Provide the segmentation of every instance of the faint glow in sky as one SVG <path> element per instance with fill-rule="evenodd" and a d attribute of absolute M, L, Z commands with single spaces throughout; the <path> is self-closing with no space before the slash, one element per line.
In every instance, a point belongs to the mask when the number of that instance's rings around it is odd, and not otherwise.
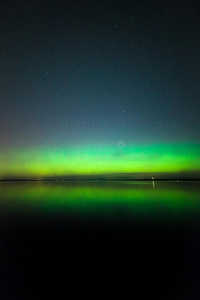
<path fill-rule="evenodd" d="M 142 8 L 138 1 L 37 1 L 22 1 L 3 1 L 0 11 L 2 49 L 0 53 L 1 78 L 0 85 L 0 97 L 1 101 L 0 116 L 0 176 L 58 176 L 68 174 L 85 174 L 147 172 L 181 172 L 199 170 L 199 154 L 196 148 L 200 143 L 200 129 L 199 114 L 200 108 L 199 85 L 200 55 L 200 34 L 199 1 L 169 1 L 167 5 L 158 1 L 142 1 Z M 85 151 L 93 146 L 95 150 L 101 151 L 108 146 L 116 150 L 117 141 L 125 142 L 125 148 L 121 142 L 117 150 L 137 149 L 138 145 L 145 145 L 147 156 L 146 160 L 117 157 L 95 158 L 89 155 L 86 159 L 51 158 L 47 155 L 52 145 L 64 145 L 77 152 L 83 149 Z M 177 151 L 176 144 L 182 145 Z"/>

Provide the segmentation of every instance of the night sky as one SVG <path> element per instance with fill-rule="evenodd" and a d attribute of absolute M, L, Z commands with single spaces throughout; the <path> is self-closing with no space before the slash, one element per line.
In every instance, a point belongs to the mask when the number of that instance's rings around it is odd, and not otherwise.
<path fill-rule="evenodd" d="M 26 176 L 31 174 L 44 176 L 49 175 L 87 173 L 123 172 L 123 168 L 129 172 L 169 171 L 167 167 L 170 161 L 170 171 L 200 170 L 200 123 L 199 119 L 200 103 L 200 1 L 116 1 L 69 1 L 30 1 L 16 0 L 14 1 L 0 1 L 0 147 L 1 177 L 12 175 L 16 177 L 22 172 Z M 130 162 L 119 157 L 107 159 L 102 165 L 102 160 L 93 160 L 90 166 L 91 159 L 71 161 L 70 165 L 59 158 L 52 160 L 49 153 L 56 148 L 81 150 L 90 149 L 97 151 L 104 149 L 138 149 L 147 153 L 140 169 L 141 157 L 137 161 L 137 168 L 127 168 Z M 152 156 L 157 164 L 156 170 L 153 166 Z M 123 142 L 123 147 L 119 147 L 119 143 Z"/>

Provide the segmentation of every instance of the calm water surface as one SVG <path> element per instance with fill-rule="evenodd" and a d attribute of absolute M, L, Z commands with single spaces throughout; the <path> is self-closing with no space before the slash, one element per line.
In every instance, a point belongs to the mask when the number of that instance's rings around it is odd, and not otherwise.
<path fill-rule="evenodd" d="M 124 293 L 130 289 L 133 295 L 139 295 L 139 299 L 199 299 L 200 261 L 200 182 L 194 182 L 128 182 L 0 182 L 0 280 L 0 299 L 65 299 L 72 292 L 74 297 L 80 288 L 83 294 L 92 293 L 93 287 L 96 292 L 104 294 L 105 289 Z M 125 284 L 127 289 L 122 288 Z"/>

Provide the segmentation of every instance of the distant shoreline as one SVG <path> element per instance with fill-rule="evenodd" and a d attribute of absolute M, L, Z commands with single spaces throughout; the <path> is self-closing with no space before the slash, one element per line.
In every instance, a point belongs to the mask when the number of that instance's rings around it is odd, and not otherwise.
<path fill-rule="evenodd" d="M 58 183 L 67 182 L 123 182 L 135 182 L 142 181 L 140 182 L 146 181 L 150 182 L 154 181 L 161 182 L 167 181 L 168 182 L 172 181 L 175 182 L 183 182 L 187 181 L 191 182 L 193 181 L 200 182 L 200 178 L 184 178 L 178 179 L 170 178 L 157 179 L 159 178 L 149 179 L 91 179 L 85 179 L 81 178 L 83 179 L 37 179 L 1 179 L 0 182 L 60 182 Z"/>

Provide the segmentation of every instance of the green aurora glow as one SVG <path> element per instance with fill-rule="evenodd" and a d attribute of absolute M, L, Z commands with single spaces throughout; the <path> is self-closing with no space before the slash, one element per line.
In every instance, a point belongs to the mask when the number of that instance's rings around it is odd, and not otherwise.
<path fill-rule="evenodd" d="M 63 149 L 54 147 L 39 149 L 20 149 L 13 151 L 2 152 L 0 156 L 0 179 L 13 178 L 24 178 L 41 179 L 50 177 L 76 175 L 99 175 L 120 174 L 149 173 L 153 174 L 160 173 L 170 174 L 186 172 L 195 172 L 199 174 L 200 170 L 200 144 L 196 144 L 178 145 L 162 145 L 127 147 L 120 150 L 116 147 L 110 148 L 98 148 L 90 147 L 82 149 L 71 148 L 69 149 Z"/>

